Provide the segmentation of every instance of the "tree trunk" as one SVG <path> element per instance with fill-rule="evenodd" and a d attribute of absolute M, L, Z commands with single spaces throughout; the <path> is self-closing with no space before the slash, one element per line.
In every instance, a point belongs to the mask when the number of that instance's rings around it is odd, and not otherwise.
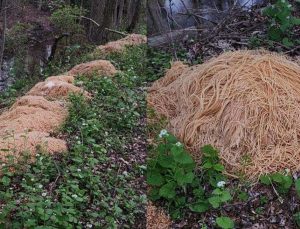
<path fill-rule="evenodd" d="M 147 5 L 147 21 L 148 35 L 151 35 L 157 33 L 164 33 L 167 31 L 169 31 L 169 27 L 165 18 L 164 20 L 164 17 L 166 17 L 165 13 L 161 6 L 162 6 L 163 2 L 161 2 L 158 0 L 148 0 Z"/>
<path fill-rule="evenodd" d="M 126 29 L 127 32 L 132 33 L 136 26 L 138 22 L 139 21 L 141 8 L 142 2 L 141 0 L 137 0 L 133 2 L 133 5 L 134 11 L 129 24 Z"/>
<path fill-rule="evenodd" d="M 2 4 L 1 8 L 2 10 L 3 22 L 2 37 L 2 41 L 0 49 L 0 69 L 2 69 L 3 61 L 4 52 L 5 46 L 5 33 L 7 25 L 7 0 L 2 0 Z"/>
<path fill-rule="evenodd" d="M 127 31 L 132 32 L 136 26 L 139 20 L 141 7 L 143 0 L 91 0 L 91 8 L 89 17 L 95 21 L 100 25 L 98 26 L 94 23 L 90 22 L 89 27 L 89 39 L 95 42 L 99 42 L 103 43 L 107 41 L 108 38 L 112 38 L 111 36 L 112 34 L 104 28 L 108 28 L 118 30 L 122 29 Z"/>

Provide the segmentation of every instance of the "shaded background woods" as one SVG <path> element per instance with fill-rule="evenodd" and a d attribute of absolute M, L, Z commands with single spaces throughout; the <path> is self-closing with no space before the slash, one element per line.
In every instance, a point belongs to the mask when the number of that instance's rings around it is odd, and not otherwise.
<path fill-rule="evenodd" d="M 0 64 L 1 68 L 0 75 L 0 90 L 4 88 L 16 79 L 27 77 L 25 76 L 36 77 L 44 73 L 45 68 L 51 62 L 70 62 L 81 53 L 89 51 L 89 45 L 97 45 L 106 43 L 107 41 L 121 38 L 123 34 L 135 32 L 145 32 L 144 19 L 144 15 L 145 1 L 141 0 L 43 0 L 0 0 L 1 13 L 0 18 Z"/>

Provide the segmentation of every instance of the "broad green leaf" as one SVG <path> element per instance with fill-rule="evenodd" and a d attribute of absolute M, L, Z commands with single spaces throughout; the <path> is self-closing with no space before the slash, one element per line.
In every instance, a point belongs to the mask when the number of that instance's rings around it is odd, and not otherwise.
<path fill-rule="evenodd" d="M 190 210 L 198 213 L 202 213 L 207 211 L 208 209 L 209 211 L 209 206 L 207 202 L 203 201 L 199 201 L 199 202 L 192 204 L 191 204 L 189 208 L 190 208 Z"/>
<path fill-rule="evenodd" d="M 201 152 L 203 153 L 205 157 L 217 157 L 218 155 L 218 151 L 211 145 L 206 145 L 201 148 Z"/>
<path fill-rule="evenodd" d="M 300 196 L 300 179 L 296 179 L 298 180 L 295 180 L 295 186 L 296 192 L 299 198 Z"/>
<path fill-rule="evenodd" d="M 218 164 L 213 165 L 213 168 L 217 171 L 221 172 L 224 171 L 224 166 L 222 164 L 216 163 Z"/>
<path fill-rule="evenodd" d="M 162 197 L 169 199 L 173 199 L 175 197 L 176 193 L 175 188 L 176 190 L 176 183 L 174 182 L 168 182 L 168 183 L 162 186 L 159 191 L 159 195 Z"/>
<path fill-rule="evenodd" d="M 288 38 L 284 38 L 282 41 L 283 45 L 288 46 L 286 47 L 290 47 L 294 46 L 294 43 L 290 40 Z"/>
<path fill-rule="evenodd" d="M 217 217 L 216 220 L 217 225 L 222 228 L 225 229 L 230 229 L 234 228 L 234 221 L 228 217 Z"/>
<path fill-rule="evenodd" d="M 184 152 L 182 148 L 177 147 L 173 147 L 171 150 L 172 153 L 175 161 L 181 164 L 192 164 L 194 162 L 191 156 L 185 152 Z"/>
<path fill-rule="evenodd" d="M 214 196 L 209 198 L 208 197 L 208 201 L 212 206 L 214 208 L 218 208 L 220 206 L 221 200 L 219 196 Z"/>
<path fill-rule="evenodd" d="M 10 183 L 11 179 L 9 177 L 5 176 L 3 176 L 1 180 L 1 182 L 2 182 L 4 186 L 8 186 Z"/>
<path fill-rule="evenodd" d="M 190 172 L 186 174 L 185 177 L 185 182 L 189 184 L 193 182 L 194 178 L 195 178 L 194 173 Z"/>
<path fill-rule="evenodd" d="M 195 197 L 199 198 L 203 198 L 204 194 L 205 193 L 203 188 L 202 187 L 198 187 L 200 188 L 197 188 L 193 190 L 193 195 L 194 193 Z"/>
<path fill-rule="evenodd" d="M 174 161 L 172 157 L 168 155 L 160 155 L 158 158 L 158 164 L 162 166 L 164 168 L 173 168 L 174 166 Z"/>
<path fill-rule="evenodd" d="M 267 175 L 264 175 L 260 176 L 260 181 L 262 184 L 269 185 L 272 183 L 270 177 Z"/>
<path fill-rule="evenodd" d="M 207 169 L 209 169 L 213 167 L 212 163 L 211 162 L 207 162 L 203 164 L 202 168 Z"/>
<path fill-rule="evenodd" d="M 268 33 L 269 37 L 274 41 L 280 41 L 282 36 L 282 33 L 280 29 L 276 27 L 273 26 L 269 28 Z"/>
<path fill-rule="evenodd" d="M 232 197 L 229 191 L 225 190 L 224 190 L 221 196 L 222 197 L 220 197 L 222 202 L 226 202 L 232 199 Z"/>
<path fill-rule="evenodd" d="M 172 134 L 168 134 L 168 136 L 166 136 L 166 139 L 169 144 L 174 144 L 178 142 L 177 138 L 173 135 Z"/>
<path fill-rule="evenodd" d="M 152 186 L 148 196 L 150 200 L 155 201 L 159 199 L 160 199 L 159 190 L 159 188 L 154 188 Z"/>
<path fill-rule="evenodd" d="M 283 176 L 285 176 L 279 173 L 275 173 L 270 175 L 273 181 L 279 183 L 281 183 L 283 180 Z"/>
<path fill-rule="evenodd" d="M 247 192 L 240 192 L 238 195 L 238 199 L 245 202 L 246 201 L 248 200 L 249 196 Z"/>
<path fill-rule="evenodd" d="M 219 188 L 215 188 L 217 189 L 213 190 L 212 194 L 217 195 L 222 195 L 223 191 Z"/>
<path fill-rule="evenodd" d="M 293 17 L 291 20 L 294 25 L 300 25 L 300 18 Z"/>
<path fill-rule="evenodd" d="M 284 178 L 282 178 L 284 182 L 283 187 L 286 189 L 290 189 L 290 187 L 291 187 L 293 182 L 293 178 L 289 175 L 285 176 L 282 177 Z"/>
<path fill-rule="evenodd" d="M 162 175 L 156 170 L 151 170 L 149 171 L 148 172 L 147 177 L 147 181 L 148 185 L 159 186 L 163 184 L 164 183 L 164 179 Z"/>
<path fill-rule="evenodd" d="M 184 183 L 186 183 L 184 178 L 185 176 L 184 170 L 181 168 L 177 168 L 175 173 L 174 176 L 174 177 L 177 182 L 179 186 L 182 186 L 186 184 Z"/>

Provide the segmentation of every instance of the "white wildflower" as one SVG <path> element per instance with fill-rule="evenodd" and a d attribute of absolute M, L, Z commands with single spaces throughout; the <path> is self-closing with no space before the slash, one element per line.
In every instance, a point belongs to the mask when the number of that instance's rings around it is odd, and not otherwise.
<path fill-rule="evenodd" d="M 41 194 L 43 195 L 42 196 L 44 197 L 48 194 L 45 192 Z"/>
<path fill-rule="evenodd" d="M 290 173 L 290 169 L 286 168 L 285 170 L 285 174 L 287 177 Z"/>
<path fill-rule="evenodd" d="M 92 228 L 94 226 L 91 224 L 87 224 L 87 226 L 86 224 L 87 228 Z"/>
<path fill-rule="evenodd" d="M 80 167 L 79 169 L 77 169 L 78 172 L 82 172 L 81 171 Z"/>
<path fill-rule="evenodd" d="M 179 147 L 183 144 L 179 143 L 181 142 L 177 142 L 175 145 Z"/>
<path fill-rule="evenodd" d="M 168 134 L 167 130 L 163 129 L 163 131 L 162 129 L 159 135 L 160 138 L 164 137 L 162 136 L 167 136 Z"/>
<path fill-rule="evenodd" d="M 7 164 L 3 163 L 2 166 L 3 167 Z"/>
<path fill-rule="evenodd" d="M 40 189 L 44 186 L 40 184 L 38 187 L 39 187 Z"/>
<path fill-rule="evenodd" d="M 217 187 L 222 188 L 225 186 L 226 182 L 224 181 L 220 181 L 217 183 Z"/>
<path fill-rule="evenodd" d="M 31 178 L 31 181 L 34 181 L 34 178 Z"/>
<path fill-rule="evenodd" d="M 290 4 L 288 4 L 288 8 L 291 8 L 293 6 Z"/>
<path fill-rule="evenodd" d="M 78 196 L 75 194 L 72 195 L 73 198 L 77 198 Z"/>

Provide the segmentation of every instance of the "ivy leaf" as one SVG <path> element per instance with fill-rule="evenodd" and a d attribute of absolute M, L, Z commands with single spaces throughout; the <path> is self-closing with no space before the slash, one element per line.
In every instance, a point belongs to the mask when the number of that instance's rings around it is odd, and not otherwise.
<path fill-rule="evenodd" d="M 169 182 L 161 187 L 159 191 L 159 195 L 162 197 L 169 199 L 173 199 L 175 197 L 176 193 L 175 189 L 176 187 L 176 183 L 172 181 L 170 182 Z"/>
<path fill-rule="evenodd" d="M 217 225 L 222 228 L 225 229 L 230 229 L 234 228 L 234 221 L 228 217 L 217 217 L 216 220 Z"/>

